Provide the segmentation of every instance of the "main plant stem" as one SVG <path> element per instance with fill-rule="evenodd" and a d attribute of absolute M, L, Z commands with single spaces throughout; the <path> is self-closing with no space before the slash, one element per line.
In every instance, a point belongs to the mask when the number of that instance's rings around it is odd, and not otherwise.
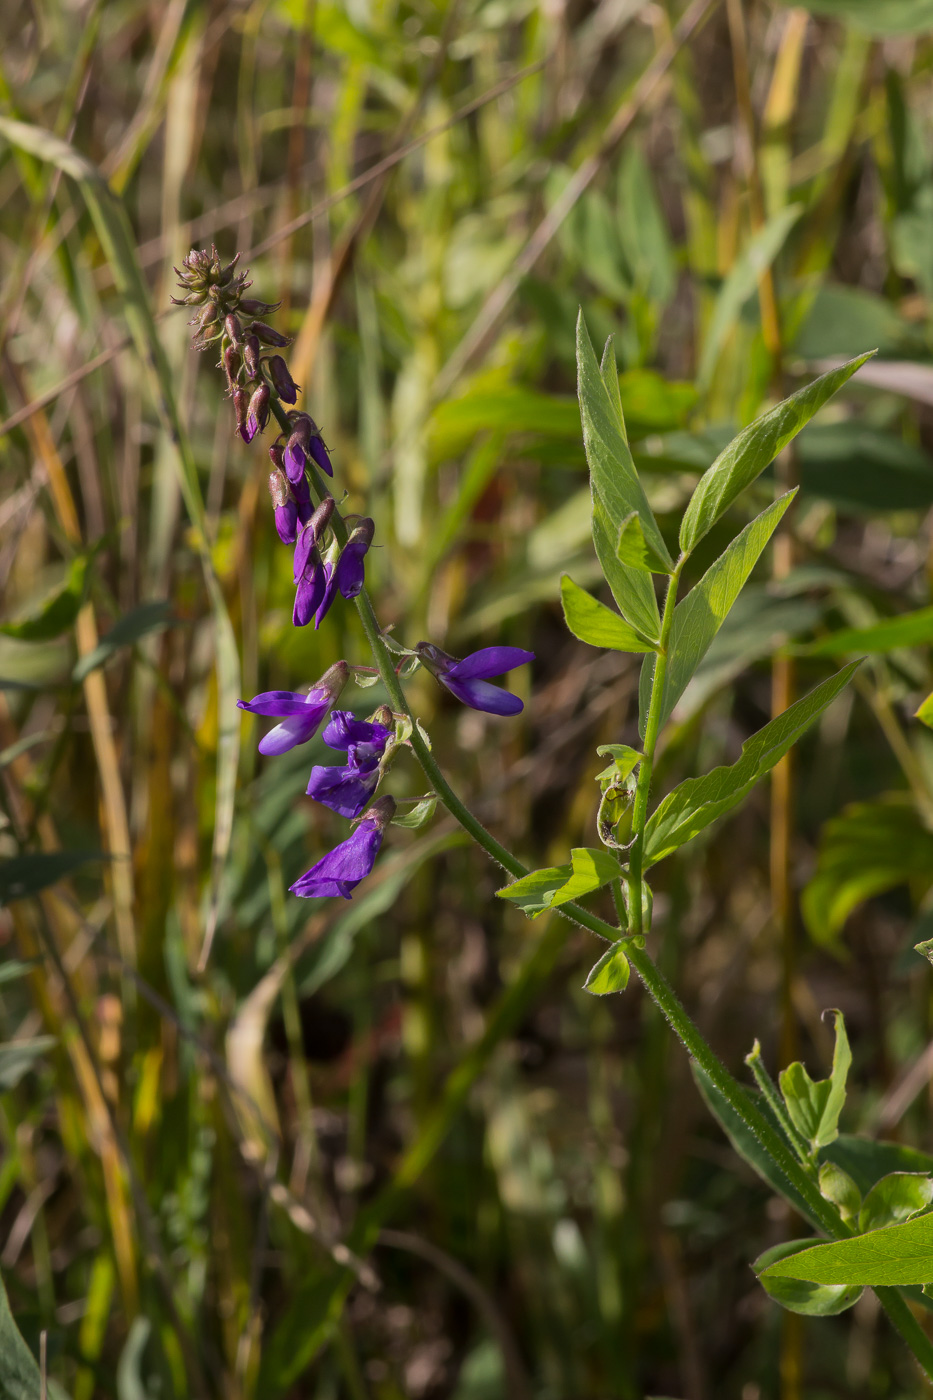
<path fill-rule="evenodd" d="M 629 876 L 631 933 L 638 935 L 643 934 L 643 869 L 645 825 L 655 754 L 660 731 L 668 662 L 668 651 L 673 623 L 678 583 L 686 557 L 682 556 L 670 578 L 662 615 L 659 650 L 656 656 L 644 740 L 644 756 L 640 765 L 633 805 L 632 822 L 633 841 L 629 862 Z"/>
<path fill-rule="evenodd" d="M 681 1042 L 805 1202 L 811 1214 L 830 1238 L 843 1239 L 852 1233 L 832 1205 L 825 1200 L 784 1139 L 731 1074 L 702 1035 L 666 978 L 647 953 L 632 940 L 626 943 L 626 955 L 646 989 Z M 392 709 L 412 719 L 411 747 L 439 800 L 484 851 L 516 879 L 528 874 L 527 868 L 484 827 L 447 782 L 411 712 L 368 595 L 364 588 L 354 602 Z M 684 561 L 680 560 L 670 581 L 663 611 L 661 633 L 646 726 L 644 752 L 633 806 L 633 828 L 638 830 L 630 866 L 631 906 L 640 932 L 642 903 L 641 894 L 644 831 L 654 757 L 660 729 L 667 658 L 680 572 Z M 875 1291 L 891 1321 L 927 1375 L 933 1381 L 933 1346 L 897 1289 L 880 1288 Z M 619 930 L 578 904 L 569 902 L 558 911 L 562 916 L 612 943 L 619 940 Z M 338 510 L 331 516 L 331 527 L 342 545 L 348 533 Z M 310 468 L 312 483 L 319 499 L 330 492 L 314 467 Z M 289 420 L 274 397 L 270 406 L 283 429 L 290 432 Z"/>

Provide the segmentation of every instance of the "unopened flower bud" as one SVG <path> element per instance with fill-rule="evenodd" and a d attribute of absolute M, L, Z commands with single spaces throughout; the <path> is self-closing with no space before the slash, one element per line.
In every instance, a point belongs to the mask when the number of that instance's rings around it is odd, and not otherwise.
<path fill-rule="evenodd" d="M 274 515 L 276 530 L 283 543 L 292 544 L 296 540 L 298 517 L 296 504 L 289 494 L 287 482 L 282 472 L 276 471 L 270 474 L 268 484 L 274 507 Z"/>
<path fill-rule="evenodd" d="M 374 521 L 370 518 L 364 517 L 359 519 L 339 557 L 336 568 L 336 586 L 345 600 L 357 597 L 361 591 L 365 580 L 365 571 L 364 560 L 371 544 L 374 532 Z"/>
<path fill-rule="evenodd" d="M 270 459 L 276 469 L 280 471 L 284 470 L 283 453 L 283 448 L 277 444 L 272 444 L 268 450 Z"/>
<path fill-rule="evenodd" d="M 313 513 L 306 528 L 312 535 L 316 544 L 320 543 L 328 527 L 335 508 L 334 498 L 326 495 Z"/>
<path fill-rule="evenodd" d="M 233 344 L 238 346 L 242 343 L 243 335 L 241 322 L 235 313 L 229 313 L 225 319 L 225 331 L 227 336 Z"/>
<path fill-rule="evenodd" d="M 291 490 L 297 506 L 299 519 L 302 524 L 308 524 L 314 512 L 309 483 L 303 474 L 298 481 L 291 484 Z"/>
<path fill-rule="evenodd" d="M 293 381 L 285 361 L 281 356 L 277 355 L 270 358 L 268 362 L 268 367 L 273 386 L 280 399 L 287 403 L 292 404 L 296 402 L 298 387 Z"/>
<path fill-rule="evenodd" d="M 263 322 L 257 320 L 252 322 L 249 328 L 264 344 L 280 348 L 289 345 L 289 339 Z"/>
<path fill-rule="evenodd" d="M 248 377 L 253 380 L 259 375 L 261 347 L 257 336 L 251 333 L 246 336 L 243 349 L 243 358 Z"/>
<path fill-rule="evenodd" d="M 233 402 L 235 413 L 237 429 L 244 442 L 249 443 L 255 434 L 256 428 L 250 428 L 248 422 L 248 414 L 250 399 L 248 391 L 238 386 L 233 391 Z"/>
<path fill-rule="evenodd" d="M 270 304 L 262 301 L 250 298 L 240 299 L 239 305 L 240 309 L 246 314 L 252 316 L 267 314 L 274 312 L 280 307 L 281 303 Z"/>
<path fill-rule="evenodd" d="M 254 391 L 249 402 L 247 418 L 247 426 L 255 425 L 252 429 L 251 438 L 257 431 L 262 432 L 268 423 L 270 394 L 268 385 L 263 381 Z"/>
<path fill-rule="evenodd" d="M 229 284 L 233 277 L 235 270 L 240 258 L 240 253 L 238 252 L 227 266 L 220 274 L 219 279 L 220 285 L 225 287 Z"/>
<path fill-rule="evenodd" d="M 321 436 L 319 433 L 312 435 L 309 446 L 310 455 L 321 470 L 329 477 L 333 477 L 333 469 L 329 454 Z"/>
<path fill-rule="evenodd" d="M 371 823 L 377 830 L 382 831 L 391 821 L 395 813 L 397 805 L 395 800 L 390 794 L 377 799 L 369 808 L 362 819 L 363 823 Z"/>
<path fill-rule="evenodd" d="M 236 389 L 241 360 L 238 350 L 230 344 L 223 353 L 223 366 L 227 378 L 229 389 L 231 393 Z"/>
<path fill-rule="evenodd" d="M 312 430 L 311 420 L 304 415 L 296 415 L 293 419 L 293 430 L 286 444 L 284 455 L 284 467 L 289 480 L 293 486 L 303 478 L 307 459 L 307 450 Z"/>

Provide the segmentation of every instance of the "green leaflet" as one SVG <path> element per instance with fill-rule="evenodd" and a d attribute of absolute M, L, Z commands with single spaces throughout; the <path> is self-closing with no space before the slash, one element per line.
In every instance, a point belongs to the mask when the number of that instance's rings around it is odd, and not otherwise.
<path fill-rule="evenodd" d="M 59 636 L 73 625 L 84 601 L 89 560 L 89 554 L 80 554 L 71 561 L 65 583 L 48 597 L 33 614 L 20 620 L 0 624 L 0 633 L 24 641 L 38 642 L 51 640 Z"/>
<path fill-rule="evenodd" d="M 866 1195 L 858 1215 L 858 1231 L 863 1233 L 907 1220 L 928 1208 L 933 1202 L 933 1179 L 925 1173 L 897 1172 L 883 1177 Z"/>
<path fill-rule="evenodd" d="M 821 1152 L 821 1158 L 841 1166 L 851 1177 L 864 1195 L 887 1174 L 900 1172 L 933 1174 L 933 1157 L 905 1145 L 889 1142 L 879 1142 L 849 1134 L 841 1134 L 836 1140 Z"/>
<path fill-rule="evenodd" d="M 640 517 L 634 512 L 623 520 L 620 528 L 617 549 L 617 556 L 623 565 L 649 573 L 653 572 L 667 574 L 671 572 L 668 566 L 651 548 L 646 541 Z"/>
<path fill-rule="evenodd" d="M 418 829 L 428 823 L 432 818 L 435 812 L 437 804 L 437 798 L 435 794 L 431 794 L 421 800 L 406 813 L 392 818 L 391 824 L 397 826 L 408 829 Z"/>
<path fill-rule="evenodd" d="M 669 660 L 665 681 L 661 720 L 663 725 L 695 672 L 795 494 L 795 490 L 784 494 L 741 531 L 675 609 L 669 647 Z M 654 657 L 649 657 L 643 666 L 640 683 L 640 733 L 644 733 L 654 671 Z"/>
<path fill-rule="evenodd" d="M 923 700 L 915 713 L 915 717 L 917 718 L 928 727 L 933 728 L 933 692 Z"/>
<path fill-rule="evenodd" d="M 594 490 L 592 494 L 592 534 L 598 560 L 618 606 L 623 615 L 638 632 L 656 643 L 660 637 L 660 616 L 651 574 L 639 568 L 632 568 L 621 562 L 618 553 L 620 524 L 613 527 L 606 508 Z"/>
<path fill-rule="evenodd" d="M 933 641 L 933 607 L 928 607 L 890 618 L 868 627 L 842 629 L 829 636 L 799 649 L 805 655 L 832 656 L 850 653 L 884 653 L 900 648 L 926 644 Z"/>
<path fill-rule="evenodd" d="M 852 804 L 823 825 L 816 872 L 805 888 L 802 897 L 802 913 L 807 929 L 816 942 L 828 945 L 835 939 L 852 910 L 868 899 L 906 882 L 926 891 L 933 880 L 933 835 L 923 824 L 913 803 L 903 794 L 890 794 L 872 802 Z"/>
<path fill-rule="evenodd" d="M 608 393 L 581 311 L 577 324 L 578 391 L 585 448 L 593 487 L 605 506 L 616 533 L 623 519 L 634 511 L 640 516 L 645 536 L 658 556 L 670 565 L 670 557 L 638 477 L 620 421 L 620 407 Z"/>
<path fill-rule="evenodd" d="M 719 291 L 705 338 L 697 375 L 697 384 L 702 390 L 709 387 L 721 351 L 730 333 L 738 321 L 745 302 L 754 295 L 762 275 L 777 256 L 791 228 L 803 212 L 803 205 L 788 205 L 780 210 L 752 237 L 734 262 Z"/>
<path fill-rule="evenodd" d="M 763 471 L 814 415 L 875 352 L 870 351 L 821 376 L 779 404 L 740 432 L 719 455 L 702 477 L 684 513 L 680 531 L 680 546 L 686 552 L 690 552 L 735 500 Z"/>
<path fill-rule="evenodd" d="M 779 1079 L 781 1091 L 793 1124 L 814 1150 L 829 1144 L 838 1136 L 838 1119 L 846 1098 L 846 1081 L 851 1062 L 851 1054 L 842 1013 L 834 1010 L 836 1037 L 831 1075 L 828 1079 L 817 1081 L 811 1079 L 802 1063 L 794 1062 L 781 1072 Z"/>
<path fill-rule="evenodd" d="M 627 445 L 628 438 L 622 402 L 618 368 L 613 339 L 609 338 L 606 343 L 600 365 L 600 374 L 612 407 L 617 417 L 619 428 Z"/>
<path fill-rule="evenodd" d="M 152 395 L 175 463 L 179 484 L 193 528 L 193 537 L 201 562 L 214 620 L 218 691 L 217 781 L 212 866 L 212 895 L 207 927 L 211 930 L 216 916 L 220 877 L 229 849 L 233 821 L 239 748 L 240 725 L 236 702 L 240 687 L 239 659 L 235 635 L 211 557 L 202 496 L 195 460 L 178 412 L 172 375 L 158 334 L 135 248 L 135 239 L 122 201 L 114 194 L 99 170 L 68 143 L 36 126 L 0 115 L 0 134 L 17 147 L 57 167 L 78 182 L 111 269 L 141 365 L 148 376 Z"/>
<path fill-rule="evenodd" d="M 767 1270 L 767 1277 L 801 1279 L 820 1284 L 873 1286 L 923 1284 L 933 1281 L 933 1215 L 920 1215 L 911 1220 L 848 1239 L 815 1246 L 773 1264 Z"/>
<path fill-rule="evenodd" d="M 575 583 L 566 573 L 561 578 L 561 597 L 565 620 L 570 631 L 579 639 L 593 646 L 627 652 L 643 653 L 656 650 L 652 644 L 638 633 L 622 618 Z"/>
<path fill-rule="evenodd" d="M 819 1188 L 822 1196 L 837 1206 L 844 1220 L 849 1221 L 857 1216 L 862 1204 L 862 1198 L 858 1186 L 849 1173 L 832 1161 L 824 1161 L 819 1168 Z"/>
<path fill-rule="evenodd" d="M 620 875 L 618 860 L 605 849 L 577 848 L 571 851 L 572 864 L 540 869 L 527 875 L 498 891 L 497 896 L 515 903 L 531 918 L 578 898 L 599 888 Z"/>
<path fill-rule="evenodd" d="M 820 684 L 747 740 L 736 763 L 728 767 L 722 766 L 699 778 L 687 779 L 663 799 L 647 823 L 645 842 L 645 867 L 657 862 L 691 839 L 720 816 L 739 804 L 761 777 L 771 769 L 846 686 L 860 663 L 854 662 Z"/>
<path fill-rule="evenodd" d="M 773 1265 L 790 1256 L 797 1256 L 804 1251 L 817 1246 L 818 1242 L 810 1240 L 793 1240 L 784 1242 L 768 1250 L 756 1259 L 752 1267 L 759 1276 L 759 1281 L 770 1296 L 787 1310 L 809 1316 L 833 1316 L 851 1307 L 861 1295 L 862 1286 L 855 1286 L 818 1284 L 790 1278 L 773 1276 L 766 1271 Z"/>
<path fill-rule="evenodd" d="M 608 949 L 591 970 L 584 984 L 584 989 L 594 995 L 606 995 L 625 990 L 630 976 L 630 966 L 621 941 Z"/>

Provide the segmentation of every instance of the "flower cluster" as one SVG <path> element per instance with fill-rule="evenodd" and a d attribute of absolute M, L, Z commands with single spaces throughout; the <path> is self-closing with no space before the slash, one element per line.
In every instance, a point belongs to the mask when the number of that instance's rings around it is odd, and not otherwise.
<path fill-rule="evenodd" d="M 300 390 L 280 352 L 290 340 L 258 317 L 275 312 L 277 306 L 245 297 L 248 275 L 236 271 L 239 254 L 224 268 L 215 247 L 190 252 L 177 272 L 184 295 L 174 304 L 200 307 L 190 324 L 196 326 L 193 343 L 200 351 L 216 344 L 234 408 L 235 431 L 247 445 L 275 419 L 280 431 L 268 449 L 273 468 L 268 481 L 277 538 L 293 549 L 294 625 L 319 627 L 338 594 L 347 600 L 360 597 L 365 583 L 365 559 L 376 529 L 370 517 L 342 517 L 320 474 L 333 479 L 333 465 L 319 427 L 307 413 L 294 407 Z M 391 796 L 375 797 L 383 776 L 412 729 L 408 714 L 394 714 L 384 705 L 366 720 L 333 708 L 353 669 L 342 659 L 305 693 L 270 691 L 237 703 L 242 710 L 280 721 L 259 742 L 260 753 L 275 756 L 311 739 L 327 719 L 322 738 L 329 747 L 346 755 L 345 764 L 313 767 L 306 793 L 331 810 L 356 822 L 355 830 L 290 887 L 299 897 L 349 896 L 371 869 L 397 805 Z M 422 665 L 457 699 L 474 709 L 507 717 L 521 712 L 521 699 L 489 681 L 535 658 L 532 652 L 513 647 L 488 647 L 459 660 L 427 641 L 410 650 L 402 647 L 398 672 Z"/>

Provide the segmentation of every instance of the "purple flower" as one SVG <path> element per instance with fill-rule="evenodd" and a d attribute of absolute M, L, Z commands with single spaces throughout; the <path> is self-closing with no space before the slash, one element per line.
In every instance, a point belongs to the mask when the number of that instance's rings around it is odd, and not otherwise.
<path fill-rule="evenodd" d="M 285 544 L 293 544 L 296 539 L 298 519 L 298 512 L 296 503 L 290 496 L 287 483 L 282 472 L 278 470 L 270 473 L 268 485 L 274 508 L 275 526 L 280 539 Z"/>
<path fill-rule="evenodd" d="M 293 608 L 293 625 L 297 627 L 305 627 L 320 609 L 326 589 L 326 577 L 325 566 L 317 559 L 313 559 L 305 573 L 297 584 L 295 600 Z"/>
<path fill-rule="evenodd" d="M 284 466 L 289 482 L 294 486 L 304 478 L 306 459 L 305 449 L 297 434 L 293 433 L 287 443 L 284 454 Z"/>
<path fill-rule="evenodd" d="M 253 392 L 248 405 L 247 428 L 250 432 L 250 438 L 263 431 L 268 423 L 269 411 L 270 392 L 267 384 L 263 381 Z"/>
<path fill-rule="evenodd" d="M 260 752 L 266 755 L 279 755 L 308 740 L 316 733 L 320 725 L 331 709 L 349 677 L 349 667 L 345 661 L 339 661 L 332 666 L 307 694 L 284 691 L 273 691 L 261 693 L 248 702 L 237 700 L 238 707 L 251 713 L 278 718 L 282 721 L 264 736 L 258 746 Z"/>
<path fill-rule="evenodd" d="M 307 524 L 311 519 L 314 513 L 314 508 L 310 492 L 310 486 L 303 473 L 300 480 L 291 484 L 291 490 L 296 502 L 298 517 L 302 524 Z"/>
<path fill-rule="evenodd" d="M 393 736 L 393 730 L 385 725 L 377 722 L 358 720 L 351 711 L 334 710 L 321 738 L 331 748 L 348 752 L 350 762 L 362 767 L 379 762 L 388 742 Z"/>
<path fill-rule="evenodd" d="M 337 590 L 337 574 L 334 564 L 328 561 L 323 564 L 324 586 L 320 599 L 315 612 L 315 630 L 317 630 L 324 619 L 332 604 Z"/>
<path fill-rule="evenodd" d="M 333 477 L 333 469 L 327 449 L 319 433 L 311 436 L 309 447 L 310 455 L 321 470 L 329 477 Z"/>
<path fill-rule="evenodd" d="M 350 535 L 347 543 L 340 555 L 336 569 L 337 588 L 345 599 L 355 598 L 360 593 L 365 580 L 364 559 L 372 541 L 374 530 L 374 523 L 371 518 L 363 517 L 357 523 Z"/>
<path fill-rule="evenodd" d="M 489 677 L 497 677 L 518 666 L 535 660 L 534 653 L 518 648 L 501 646 L 480 649 L 460 661 L 429 643 L 420 642 L 415 649 L 423 664 L 458 700 L 474 709 L 504 716 L 516 715 L 523 710 L 523 703 L 520 698 L 501 688 L 488 683 Z"/>
<path fill-rule="evenodd" d="M 290 404 L 295 404 L 298 391 L 298 387 L 292 379 L 286 363 L 282 356 L 277 355 L 270 358 L 268 362 L 268 368 L 273 385 L 280 399 Z"/>
<path fill-rule="evenodd" d="M 391 821 L 396 805 L 393 798 L 387 796 L 377 800 L 360 821 L 350 837 L 324 856 L 289 888 L 292 892 L 301 897 L 326 897 L 339 896 L 349 899 L 353 890 L 371 871 L 383 840 L 385 826 Z"/>
<path fill-rule="evenodd" d="M 370 769 L 359 769 L 353 765 L 329 767 L 314 765 L 307 788 L 308 795 L 340 815 L 350 818 L 358 818 L 377 788 L 380 776 L 378 762 Z"/>

